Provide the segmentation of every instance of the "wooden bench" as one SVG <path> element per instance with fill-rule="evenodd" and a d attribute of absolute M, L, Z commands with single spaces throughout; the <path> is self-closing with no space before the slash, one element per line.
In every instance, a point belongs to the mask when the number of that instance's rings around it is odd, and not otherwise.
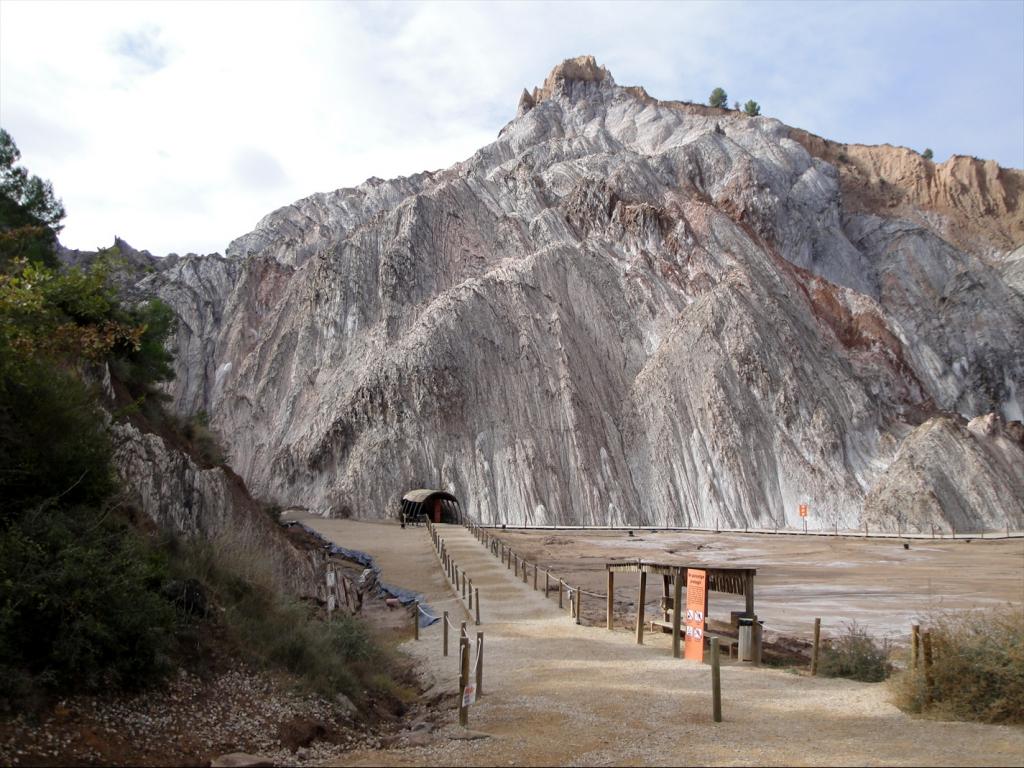
<path fill-rule="evenodd" d="M 738 658 L 738 639 L 718 634 L 704 631 L 704 639 L 710 642 L 710 639 L 714 637 L 719 639 L 719 645 L 721 650 L 726 653 L 728 658 Z M 673 627 L 672 622 L 658 619 L 649 620 L 650 629 L 653 633 L 655 627 L 660 627 L 671 632 Z M 685 626 L 681 626 L 681 631 L 685 634 Z"/>

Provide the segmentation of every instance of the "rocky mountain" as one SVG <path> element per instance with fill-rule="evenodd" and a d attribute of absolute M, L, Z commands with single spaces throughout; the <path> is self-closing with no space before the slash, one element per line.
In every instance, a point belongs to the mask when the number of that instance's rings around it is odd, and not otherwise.
<path fill-rule="evenodd" d="M 767 117 L 653 98 L 640 87 L 622 87 L 589 56 L 557 65 L 543 85 L 521 96 L 517 115 L 490 144 L 451 168 L 314 195 L 272 213 L 220 255 L 182 257 L 143 277 L 137 288 L 163 297 L 178 313 L 178 377 L 168 391 L 180 413 L 208 412 L 235 469 L 258 497 L 336 515 L 393 515 L 405 489 L 425 485 L 446 487 L 484 522 L 665 525 L 797 525 L 797 504 L 809 501 L 812 525 L 989 526 L 1024 526 L 1024 447 L 1019 426 L 1024 387 L 1024 172 L 961 156 L 937 165 L 906 149 L 835 144 Z M 984 430 L 967 423 L 986 416 Z"/>

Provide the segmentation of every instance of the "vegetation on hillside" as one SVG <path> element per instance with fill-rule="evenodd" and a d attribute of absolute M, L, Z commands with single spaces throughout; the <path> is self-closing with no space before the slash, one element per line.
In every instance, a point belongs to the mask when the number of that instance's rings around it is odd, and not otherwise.
<path fill-rule="evenodd" d="M 279 584 L 252 565 L 266 560 L 239 536 L 234 541 L 182 542 L 169 535 L 146 532 L 120 489 L 113 466 L 107 414 L 101 407 L 100 384 L 107 371 L 120 392 L 127 392 L 137 412 L 159 418 L 162 430 L 180 429 L 175 443 L 194 449 L 205 467 L 223 461 L 202 418 L 185 423 L 164 414 L 157 384 L 173 377 L 172 359 L 164 345 L 175 324 L 171 309 L 157 300 L 130 307 L 121 300 L 111 280 L 112 254 L 100 254 L 89 269 L 60 268 L 56 254 L 57 234 L 65 212 L 50 185 L 16 165 L 20 155 L 10 135 L 0 129 L 0 709 L 20 706 L 34 698 L 100 690 L 136 689 L 158 684 L 180 661 L 213 643 L 228 644 L 234 655 L 294 673 L 323 693 L 344 692 L 358 701 L 366 691 L 393 693 L 384 653 L 375 649 L 361 625 L 343 618 L 328 625 L 314 617 L 314 609 L 284 595 Z"/>

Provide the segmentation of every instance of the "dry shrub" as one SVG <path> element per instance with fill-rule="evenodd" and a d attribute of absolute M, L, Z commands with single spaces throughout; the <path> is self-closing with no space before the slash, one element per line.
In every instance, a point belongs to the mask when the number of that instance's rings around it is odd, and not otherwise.
<path fill-rule="evenodd" d="M 296 676 L 305 688 L 329 696 L 341 692 L 358 703 L 368 695 L 395 698 L 395 691 L 403 688 L 394 678 L 402 666 L 392 653 L 357 620 L 339 611 L 331 622 L 321 620 L 317 605 L 288 596 L 286 561 L 275 557 L 257 526 L 242 526 L 222 531 L 211 539 L 179 542 L 180 556 L 174 560 L 181 575 L 197 579 L 205 588 L 228 638 L 239 655 L 269 668 L 283 669 Z"/>
<path fill-rule="evenodd" d="M 1016 605 L 1005 608 L 971 612 L 938 614 L 921 623 L 922 629 L 931 632 L 933 662 L 932 671 L 933 681 L 931 703 L 927 703 L 927 690 L 922 655 L 917 668 L 909 668 L 891 680 L 895 703 L 903 710 L 918 713 L 927 712 L 943 717 L 992 723 L 1024 723 L 1024 609 Z"/>
<path fill-rule="evenodd" d="M 846 625 L 843 633 L 839 637 L 828 640 L 823 646 L 817 672 L 822 676 L 847 678 L 866 682 L 881 682 L 887 678 L 891 670 L 888 660 L 888 643 L 880 643 L 870 636 L 865 628 L 852 621 Z"/>

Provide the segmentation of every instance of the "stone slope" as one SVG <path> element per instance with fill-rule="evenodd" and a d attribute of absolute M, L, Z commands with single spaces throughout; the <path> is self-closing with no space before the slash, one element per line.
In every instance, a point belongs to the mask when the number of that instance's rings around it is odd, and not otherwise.
<path fill-rule="evenodd" d="M 965 423 L 955 417 L 941 416 L 929 419 L 904 440 L 890 469 L 870 490 L 865 501 L 865 519 L 870 523 L 885 522 L 895 514 L 905 528 L 928 530 L 931 525 L 965 531 L 998 529 L 1004 526 L 1019 530 L 1024 527 L 1021 504 L 1024 493 L 1024 431 L 1018 421 L 1008 430 L 994 413 Z"/>
<path fill-rule="evenodd" d="M 208 411 L 235 468 L 259 496 L 332 514 L 387 515 L 409 486 L 444 486 L 485 522 L 796 525 L 796 504 L 809 500 L 817 524 L 859 525 L 866 493 L 883 477 L 901 442 L 922 420 L 945 409 L 970 418 L 993 411 L 1019 419 L 1018 393 L 1024 378 L 1024 303 L 1011 261 L 985 247 L 951 243 L 925 213 L 897 218 L 848 203 L 843 169 L 812 153 L 778 120 L 651 99 L 641 88 L 621 88 L 590 56 L 557 66 L 542 87 L 521 96 L 517 116 L 491 144 L 449 169 L 312 196 L 272 213 L 219 257 L 186 257 L 143 280 L 139 287 L 166 299 L 184 319 L 177 336 L 179 375 L 169 391 L 181 412 Z M 881 524 L 895 526 L 895 499 L 872 507 Z M 970 221 L 1005 216 L 971 208 Z M 1011 240 L 1019 231 L 1013 226 L 990 225 Z"/>
<path fill-rule="evenodd" d="M 813 155 L 834 165 L 839 169 L 845 209 L 849 213 L 866 213 L 908 219 L 931 229 L 959 248 L 989 254 L 1003 252 L 1021 244 L 1024 239 L 1024 171 L 1001 167 L 994 161 L 956 155 L 941 163 L 931 162 L 912 150 L 903 147 L 839 144 L 794 128 L 789 134 Z"/>

